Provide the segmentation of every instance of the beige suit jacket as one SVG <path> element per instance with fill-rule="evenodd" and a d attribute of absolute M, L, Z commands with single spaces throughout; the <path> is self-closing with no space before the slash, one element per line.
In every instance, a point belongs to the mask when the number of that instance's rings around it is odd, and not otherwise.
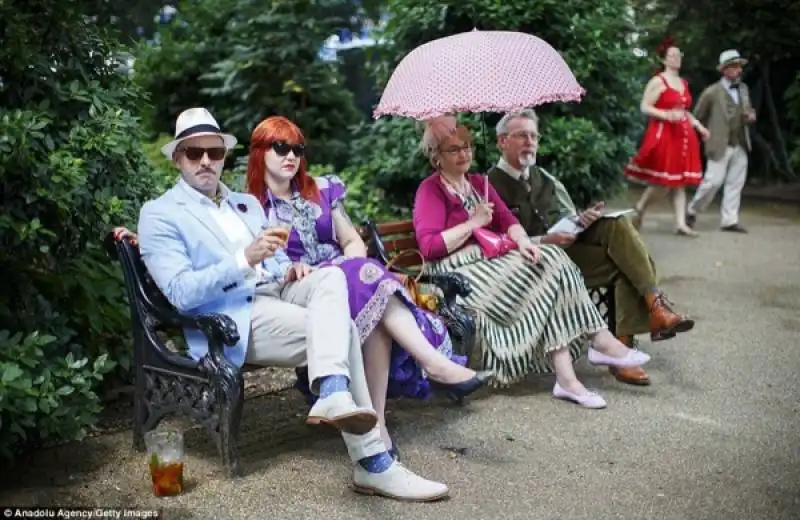
<path fill-rule="evenodd" d="M 711 160 L 721 160 L 724 156 L 728 143 L 730 129 L 728 112 L 726 106 L 729 96 L 721 80 L 706 88 L 701 94 L 694 110 L 694 116 L 710 131 L 710 137 L 705 143 L 705 156 Z M 748 87 L 742 82 L 739 88 L 740 98 L 744 111 L 752 107 Z M 749 127 L 744 125 L 747 152 L 751 151 L 751 142 Z"/>

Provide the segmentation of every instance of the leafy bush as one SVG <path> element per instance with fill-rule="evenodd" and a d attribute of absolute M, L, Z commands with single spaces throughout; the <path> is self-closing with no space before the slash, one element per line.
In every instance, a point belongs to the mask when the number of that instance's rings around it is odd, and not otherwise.
<path fill-rule="evenodd" d="M 591 119 L 577 117 L 553 117 L 542 121 L 540 131 L 543 136 L 537 160 L 537 164 L 555 174 L 565 185 L 570 187 L 570 196 L 579 207 L 585 207 L 603 197 L 613 195 L 620 173 L 616 166 L 616 158 L 620 144 L 612 135 L 601 131 Z"/>
<path fill-rule="evenodd" d="M 50 438 L 81 439 L 86 433 L 86 426 L 93 422 L 101 407 L 95 388 L 114 364 L 105 353 L 90 363 L 87 357 L 76 358 L 71 352 L 65 355 L 61 352 L 55 337 L 46 335 L 42 336 L 35 332 L 23 337 L 22 332 L 11 336 L 8 330 L 1 330 L 0 338 L 0 458 L 13 459 L 12 447 L 32 445 Z"/>
<path fill-rule="evenodd" d="M 0 3 L 0 17 L 7 28 L 0 54 L 0 184 L 5 209 L 0 219 L 0 276 L 5 282 L 0 298 L 0 348 L 4 355 L 0 379 L 12 386 L 2 386 L 1 403 L 0 450 L 8 456 L 25 437 L 71 439 L 95 419 L 99 378 L 118 362 L 123 376 L 130 363 L 129 317 L 120 273 L 105 257 L 100 243 L 113 224 L 132 225 L 142 202 L 159 189 L 160 180 L 141 152 L 138 114 L 143 97 L 118 71 L 114 58 L 119 50 L 111 38 L 88 20 L 81 9 L 92 3 L 43 0 L 34 4 Z M 55 386 L 71 379 L 76 390 L 68 399 L 54 400 L 59 388 Z M 28 380 L 38 395 L 16 387 Z M 28 397 L 39 399 L 34 410 Z M 24 354 L 27 363 L 13 358 Z M 22 421 L 19 413 L 31 414 Z"/>
<path fill-rule="evenodd" d="M 786 91 L 784 95 L 788 111 L 787 116 L 790 123 L 791 135 L 796 136 L 790 144 L 791 154 L 789 158 L 791 169 L 796 172 L 800 172 L 800 73 L 798 73 L 790 87 Z"/>

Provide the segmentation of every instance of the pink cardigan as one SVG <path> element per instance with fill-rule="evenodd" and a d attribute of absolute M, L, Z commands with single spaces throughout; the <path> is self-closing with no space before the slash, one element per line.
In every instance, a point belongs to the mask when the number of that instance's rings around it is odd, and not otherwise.
<path fill-rule="evenodd" d="M 413 210 L 413 223 L 417 241 L 422 255 L 426 260 L 437 260 L 449 255 L 442 236 L 443 232 L 468 220 L 469 216 L 460 199 L 446 188 L 439 173 L 435 172 L 423 181 L 417 189 Z M 506 233 L 511 226 L 520 223 L 499 196 L 493 187 L 489 183 L 489 201 L 494 204 L 493 218 L 488 228 L 499 233 Z M 485 191 L 487 177 L 479 174 L 467 174 L 468 180 L 482 196 Z M 474 239 L 470 238 L 464 245 L 474 243 Z"/>

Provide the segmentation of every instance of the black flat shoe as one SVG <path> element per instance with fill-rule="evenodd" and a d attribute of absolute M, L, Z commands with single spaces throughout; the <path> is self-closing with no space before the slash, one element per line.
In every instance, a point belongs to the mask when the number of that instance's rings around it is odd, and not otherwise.
<path fill-rule="evenodd" d="M 477 390 L 489 381 L 493 376 L 490 371 L 477 372 L 471 379 L 460 383 L 450 384 L 441 383 L 434 380 L 430 380 L 431 385 L 434 389 L 443 393 L 457 405 L 463 405 L 464 399 L 469 395 Z"/>
<path fill-rule="evenodd" d="M 733 225 L 722 227 L 721 230 L 727 232 L 733 232 L 746 234 L 748 232 L 745 228 L 738 224 L 733 224 Z"/>

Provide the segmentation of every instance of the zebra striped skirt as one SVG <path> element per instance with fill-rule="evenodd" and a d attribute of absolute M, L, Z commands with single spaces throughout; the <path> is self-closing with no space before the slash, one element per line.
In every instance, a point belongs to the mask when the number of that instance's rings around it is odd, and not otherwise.
<path fill-rule="evenodd" d="M 530 372 L 550 374 L 554 370 L 548 352 L 567 347 L 574 361 L 581 356 L 587 335 L 606 328 L 606 324 L 591 300 L 578 269 L 560 247 L 541 245 L 541 260 L 536 264 L 526 261 L 517 250 L 501 257 L 486 260 L 477 245 L 471 245 L 429 266 L 430 272 L 437 273 L 455 271 L 465 275 L 472 287 L 472 293 L 460 302 L 475 314 L 477 331 L 476 346 L 482 355 L 484 368 L 495 373 L 495 386 L 507 386 L 519 380 Z"/>

